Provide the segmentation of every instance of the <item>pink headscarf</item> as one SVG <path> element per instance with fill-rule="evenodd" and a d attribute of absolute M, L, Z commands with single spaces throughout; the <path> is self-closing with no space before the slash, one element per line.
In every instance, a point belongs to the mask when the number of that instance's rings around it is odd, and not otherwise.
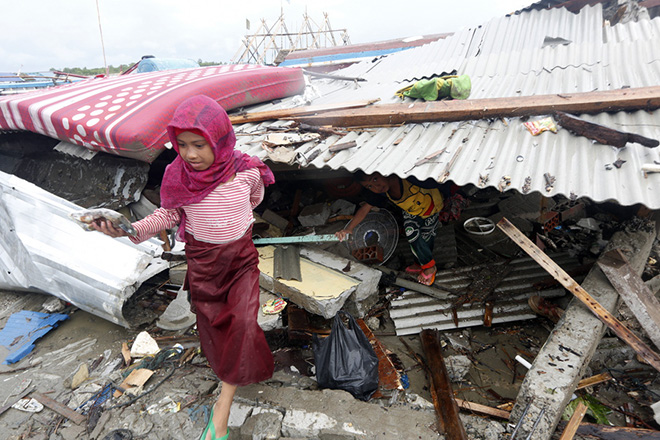
<path fill-rule="evenodd" d="M 176 109 L 167 130 L 171 142 L 175 150 L 179 152 L 176 135 L 184 131 L 193 131 L 201 134 L 209 143 L 213 149 L 215 161 L 208 169 L 201 171 L 194 170 L 179 155 L 166 168 L 161 187 L 161 206 L 167 209 L 174 209 L 201 201 L 220 184 L 226 182 L 236 173 L 251 168 L 258 167 L 265 186 L 275 183 L 273 173 L 261 160 L 234 149 L 236 139 L 232 125 L 226 112 L 216 101 L 204 95 L 196 95 L 185 100 Z M 183 212 L 178 236 L 182 238 L 185 228 L 185 216 Z"/>

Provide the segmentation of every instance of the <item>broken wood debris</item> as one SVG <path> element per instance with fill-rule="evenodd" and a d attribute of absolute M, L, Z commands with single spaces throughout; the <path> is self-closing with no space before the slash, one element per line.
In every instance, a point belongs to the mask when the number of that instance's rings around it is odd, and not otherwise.
<path fill-rule="evenodd" d="M 347 142 L 336 144 L 331 145 L 328 149 L 329 152 L 334 153 L 357 146 L 357 142 L 355 141 L 351 141 Z"/>
<path fill-rule="evenodd" d="M 329 111 L 316 115 L 309 114 L 294 117 L 299 121 L 314 125 L 330 125 L 346 127 L 365 126 L 380 126 L 396 124 L 468 120 L 537 115 L 546 115 L 556 111 L 561 111 L 577 114 L 637 110 L 641 109 L 652 110 L 660 107 L 660 86 L 645 87 L 593 92 L 575 93 L 564 95 L 541 95 L 512 98 L 501 98 L 437 101 L 380 105 L 367 108 Z"/>
<path fill-rule="evenodd" d="M 587 406 L 581 401 L 580 401 L 575 409 L 573 414 L 570 419 L 559 440 L 572 440 L 574 437 L 578 429 L 581 422 L 585 415 L 587 410 Z"/>
<path fill-rule="evenodd" d="M 503 419 L 508 420 L 511 412 L 496 408 L 493 408 L 488 406 L 467 401 L 461 399 L 455 398 L 455 400 L 460 409 L 473 412 L 480 414 L 499 418 Z"/>
<path fill-rule="evenodd" d="M 87 419 L 84 415 L 74 411 L 66 406 L 55 400 L 40 393 L 33 393 L 32 396 L 43 405 L 49 408 L 57 413 L 62 416 L 67 418 L 76 424 L 81 424 Z"/>
<path fill-rule="evenodd" d="M 603 440 L 620 440 L 624 439 L 645 440 L 660 440 L 660 431 L 648 429 L 635 428 L 612 426 L 608 426 L 582 422 L 579 426 L 576 433 L 577 435 L 588 438 L 595 438 Z M 565 429 L 567 422 L 561 421 L 558 425 L 558 429 Z"/>
<path fill-rule="evenodd" d="M 421 340 L 427 359 L 427 371 L 431 384 L 431 393 L 442 432 L 446 434 L 446 438 L 450 440 L 462 439 L 467 440 L 467 435 L 464 427 L 458 415 L 458 406 L 454 398 L 450 380 L 446 368 L 442 354 L 439 332 L 435 330 L 427 330 L 422 331 L 420 335 Z"/>
<path fill-rule="evenodd" d="M 505 217 L 496 225 L 543 267 L 577 298 L 597 317 L 604 323 L 619 337 L 638 353 L 637 354 L 660 372 L 660 356 L 655 352 L 606 309 L 601 305 L 560 267 L 536 246 L 510 222 Z"/>
<path fill-rule="evenodd" d="M 652 148 L 657 147 L 660 143 L 658 140 L 648 138 L 640 135 L 618 131 L 604 126 L 581 119 L 565 112 L 558 111 L 553 114 L 560 125 L 575 135 L 582 136 L 596 141 L 605 145 L 611 145 L 620 148 L 625 147 L 628 142 L 634 143 L 638 143 L 648 148 Z"/>
<path fill-rule="evenodd" d="M 653 343 L 660 348 L 660 302 L 636 272 L 632 269 L 623 253 L 617 248 L 602 255 L 597 263 L 610 282 L 633 313 Z"/>
<path fill-rule="evenodd" d="M 294 118 L 306 115 L 311 115 L 331 111 L 335 111 L 341 109 L 347 109 L 368 106 L 379 101 L 379 99 L 344 103 L 324 105 L 297 107 L 299 108 L 275 110 L 235 115 L 230 115 L 229 118 L 232 124 L 250 123 L 261 122 L 268 120 Z M 314 124 L 317 125 L 324 125 L 322 124 Z"/>
<path fill-rule="evenodd" d="M 379 388 L 371 398 L 377 398 L 382 395 L 381 389 L 389 391 L 398 389 L 403 391 L 403 386 L 401 382 L 399 373 L 392 362 L 385 347 L 375 336 L 373 332 L 366 324 L 363 319 L 357 319 L 358 324 L 371 344 L 378 358 Z"/>

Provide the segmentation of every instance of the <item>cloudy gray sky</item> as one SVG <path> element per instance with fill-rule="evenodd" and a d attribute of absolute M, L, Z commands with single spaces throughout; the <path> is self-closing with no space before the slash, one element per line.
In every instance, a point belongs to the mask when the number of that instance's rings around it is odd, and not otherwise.
<path fill-rule="evenodd" d="M 28 0 L 4 2 L 0 31 L 0 72 L 31 72 L 70 67 L 104 67 L 103 46 L 107 65 L 116 65 L 138 61 L 142 55 L 149 54 L 164 58 L 187 58 L 229 63 L 239 52 L 242 37 L 257 31 L 263 19 L 269 27 L 275 24 L 282 10 L 289 32 L 300 31 L 305 11 L 317 27 L 323 24 L 325 11 L 333 29 L 347 29 L 352 44 L 412 36 L 456 31 L 464 27 L 477 25 L 534 3 L 528 0 L 419 0 L 412 2 L 389 0 L 374 1 L 370 0 L 242 0 L 237 1 L 211 0 Z M 246 19 L 250 21 L 251 29 L 246 31 Z M 97 2 L 100 13 L 101 35 Z"/>

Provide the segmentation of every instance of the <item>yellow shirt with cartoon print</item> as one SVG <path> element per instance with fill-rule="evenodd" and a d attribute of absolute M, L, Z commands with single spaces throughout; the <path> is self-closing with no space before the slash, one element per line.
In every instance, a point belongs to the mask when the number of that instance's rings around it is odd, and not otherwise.
<path fill-rule="evenodd" d="M 401 179 L 402 187 L 402 194 L 401 198 L 397 199 L 392 198 L 388 192 L 387 196 L 393 203 L 405 211 L 412 215 L 426 218 L 442 210 L 444 206 L 444 199 L 439 189 L 435 188 L 424 188 L 413 184 L 404 179 Z"/>

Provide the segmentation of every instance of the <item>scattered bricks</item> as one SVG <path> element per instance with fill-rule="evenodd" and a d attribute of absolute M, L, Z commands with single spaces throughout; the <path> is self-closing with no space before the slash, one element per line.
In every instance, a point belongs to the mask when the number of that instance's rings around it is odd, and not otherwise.
<path fill-rule="evenodd" d="M 586 215 L 585 205 L 580 202 L 571 201 L 555 206 L 554 211 L 559 212 L 561 218 L 561 222 L 564 222 L 570 219 L 577 219 L 585 217 Z"/>
<path fill-rule="evenodd" d="M 555 211 L 548 211 L 540 216 L 537 221 L 542 225 L 544 232 L 547 232 L 560 225 L 560 214 Z"/>
<path fill-rule="evenodd" d="M 352 255 L 358 260 L 366 264 L 380 263 L 384 260 L 384 256 L 383 247 L 377 245 L 356 249 L 352 251 Z"/>

